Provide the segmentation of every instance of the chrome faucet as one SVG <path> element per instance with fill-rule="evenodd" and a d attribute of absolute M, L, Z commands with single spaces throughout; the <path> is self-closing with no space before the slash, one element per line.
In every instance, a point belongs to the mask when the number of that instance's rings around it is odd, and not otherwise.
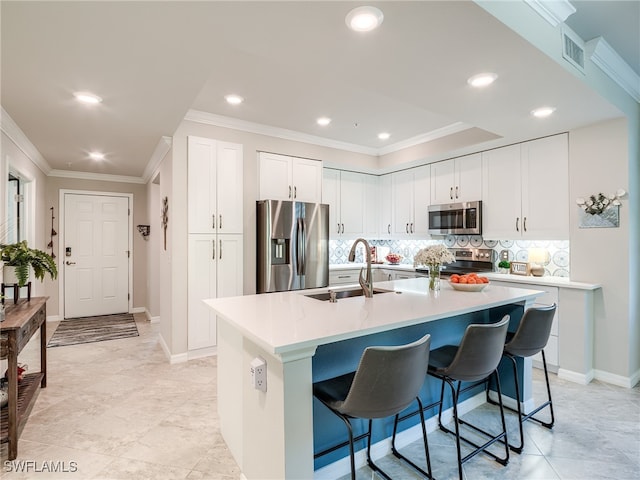
<path fill-rule="evenodd" d="M 361 269 L 359 279 L 359 283 L 363 290 L 364 296 L 369 298 L 373 298 L 373 281 L 371 265 L 372 265 L 372 261 L 371 248 L 366 240 L 362 238 L 356 239 L 351 248 L 348 258 L 349 262 L 355 262 L 355 251 L 358 243 L 362 243 L 364 246 L 366 254 L 366 261 L 367 265 L 366 270 L 366 277 L 363 278 L 364 268 Z"/>

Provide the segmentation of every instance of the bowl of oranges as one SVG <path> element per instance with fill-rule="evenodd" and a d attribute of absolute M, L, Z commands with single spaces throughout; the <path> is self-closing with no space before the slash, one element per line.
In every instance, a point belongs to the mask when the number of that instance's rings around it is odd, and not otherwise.
<path fill-rule="evenodd" d="M 479 276 L 475 273 L 468 274 L 462 275 L 454 274 L 450 276 L 449 283 L 455 290 L 477 292 L 482 291 L 489 283 L 489 279 L 486 277 Z"/>

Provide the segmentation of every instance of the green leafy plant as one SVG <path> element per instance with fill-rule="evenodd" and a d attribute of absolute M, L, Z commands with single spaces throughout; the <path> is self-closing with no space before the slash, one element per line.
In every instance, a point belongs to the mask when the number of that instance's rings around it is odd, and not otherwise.
<path fill-rule="evenodd" d="M 21 242 L 9 244 L 0 244 L 0 260 L 7 266 L 11 266 L 15 267 L 15 273 L 18 280 L 18 285 L 22 287 L 27 283 L 29 275 L 29 268 L 32 268 L 36 279 L 43 281 L 46 273 L 53 279 L 57 278 L 57 267 L 52 256 L 45 252 L 37 249 L 29 248 L 26 241 Z"/>
<path fill-rule="evenodd" d="M 511 265 L 511 264 L 509 261 L 503 260 L 499 262 L 498 267 L 500 268 L 504 268 L 509 269 Z"/>

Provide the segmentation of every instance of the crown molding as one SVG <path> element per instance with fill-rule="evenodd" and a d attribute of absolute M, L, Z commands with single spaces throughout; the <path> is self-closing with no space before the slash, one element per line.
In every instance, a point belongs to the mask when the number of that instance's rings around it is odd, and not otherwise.
<path fill-rule="evenodd" d="M 378 155 L 378 149 L 361 146 L 354 144 L 332 140 L 316 136 L 281 128 L 242 120 L 201 111 L 190 109 L 184 118 L 186 120 L 227 128 L 294 141 L 359 153 L 375 156 Z"/>
<path fill-rule="evenodd" d="M 382 148 L 378 149 L 378 156 L 391 153 L 435 140 L 436 139 L 460 132 L 473 127 L 471 125 L 461 122 L 457 122 L 446 126 L 405 140 L 404 140 Z"/>
<path fill-rule="evenodd" d="M 544 19 L 554 27 L 562 23 L 571 15 L 576 12 L 576 8 L 567 0 L 523 0 Z"/>
<path fill-rule="evenodd" d="M 76 171 L 70 171 L 53 169 L 48 174 L 48 176 L 53 177 L 68 178 L 86 180 L 104 181 L 124 183 L 141 184 L 146 184 L 147 182 L 144 178 L 140 177 L 96 173 Z"/>
<path fill-rule="evenodd" d="M 608 76 L 634 98 L 636 102 L 640 102 L 640 77 L 619 55 L 606 41 L 603 37 L 598 37 L 586 42 L 586 47 L 590 54 L 591 61 L 603 71 Z"/>
<path fill-rule="evenodd" d="M 162 136 L 157 145 L 143 173 L 142 178 L 145 183 L 149 182 L 161 163 L 164 158 L 171 148 L 172 144 L 172 137 L 166 136 Z"/>
<path fill-rule="evenodd" d="M 379 156 L 394 152 L 462 131 L 473 127 L 460 121 L 447 126 L 380 148 L 372 148 L 328 139 L 286 129 L 256 123 L 196 110 L 189 110 L 184 118 L 185 120 L 222 127 L 289 140 L 296 141 L 374 156 Z"/>
<path fill-rule="evenodd" d="M 15 145 L 47 176 L 51 171 L 51 167 L 41 154 L 24 133 L 5 110 L 3 107 L 0 107 L 0 128 Z"/>

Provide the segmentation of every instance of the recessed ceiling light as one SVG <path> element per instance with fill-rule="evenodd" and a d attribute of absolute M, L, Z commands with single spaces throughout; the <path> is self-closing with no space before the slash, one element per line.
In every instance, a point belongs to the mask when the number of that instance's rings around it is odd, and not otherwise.
<path fill-rule="evenodd" d="M 230 94 L 225 96 L 226 101 L 230 104 L 233 105 L 237 105 L 243 102 L 244 101 L 243 97 L 240 96 L 235 94 Z"/>
<path fill-rule="evenodd" d="M 351 29 L 358 32 L 364 32 L 373 30 L 382 24 L 384 17 L 382 11 L 377 8 L 370 6 L 361 6 L 350 11 L 345 18 L 346 25 Z"/>
<path fill-rule="evenodd" d="M 90 152 L 89 155 L 90 158 L 94 160 L 102 160 L 106 157 L 105 156 L 103 153 L 99 152 Z"/>
<path fill-rule="evenodd" d="M 321 117 L 316 120 L 318 125 L 322 126 L 326 126 L 330 124 L 331 123 L 331 119 L 327 117 Z"/>
<path fill-rule="evenodd" d="M 390 138 L 390 134 L 386 132 L 383 132 L 378 134 L 378 138 L 381 140 L 386 140 Z"/>
<path fill-rule="evenodd" d="M 77 92 L 73 94 L 77 100 L 83 103 L 90 104 L 97 104 L 102 102 L 102 98 L 96 95 L 89 92 Z"/>
<path fill-rule="evenodd" d="M 555 108 L 546 106 L 545 107 L 541 107 L 533 110 L 531 112 L 532 115 L 539 118 L 542 118 L 550 116 L 555 110 Z"/>
<path fill-rule="evenodd" d="M 468 84 L 474 87 L 480 88 L 485 87 L 493 83 L 497 79 L 498 75 L 494 73 L 488 72 L 486 73 L 482 73 L 475 75 L 471 77 L 467 80 Z"/>

